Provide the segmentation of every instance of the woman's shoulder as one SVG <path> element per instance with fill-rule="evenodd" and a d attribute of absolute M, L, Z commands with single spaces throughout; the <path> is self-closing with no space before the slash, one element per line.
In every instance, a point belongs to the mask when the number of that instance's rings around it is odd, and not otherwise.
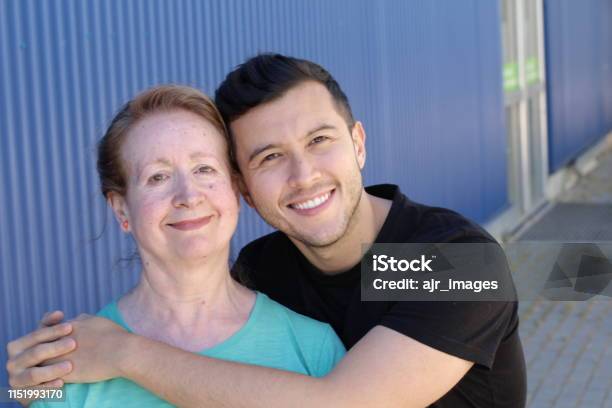
<path fill-rule="evenodd" d="M 322 322 L 296 312 L 271 299 L 265 294 L 258 292 L 258 298 L 261 298 L 261 307 L 259 315 L 258 313 L 257 325 L 264 328 L 269 334 L 270 328 L 274 327 L 276 332 L 280 338 L 290 338 L 302 347 L 319 350 L 321 347 L 344 348 L 336 333 L 328 323 Z"/>
<path fill-rule="evenodd" d="M 328 324 L 309 317 L 298 313 L 272 299 L 262 292 L 257 292 L 258 299 L 261 303 L 262 315 L 264 318 L 277 320 L 279 319 L 284 323 L 289 324 L 295 331 L 313 331 L 321 333 L 325 332 L 331 329 L 331 326 Z"/>
<path fill-rule="evenodd" d="M 103 317 L 111 319 L 111 318 L 115 318 L 118 313 L 118 310 L 117 301 L 115 300 L 111 302 L 102 307 L 96 314 L 96 316 Z"/>
<path fill-rule="evenodd" d="M 131 331 L 131 330 L 127 324 L 124 320 L 118 306 L 118 300 L 114 300 L 103 307 L 96 313 L 96 316 L 101 317 L 108 319 L 121 326 L 126 330 Z"/>
<path fill-rule="evenodd" d="M 300 314 L 271 299 L 265 294 L 258 292 L 258 300 L 261 304 L 257 326 L 264 330 L 267 338 L 273 338 L 281 344 L 289 345 L 299 351 L 309 369 L 309 375 L 322 376 L 328 373 L 345 354 L 345 348 L 338 336 L 329 324 L 314 319 Z"/>

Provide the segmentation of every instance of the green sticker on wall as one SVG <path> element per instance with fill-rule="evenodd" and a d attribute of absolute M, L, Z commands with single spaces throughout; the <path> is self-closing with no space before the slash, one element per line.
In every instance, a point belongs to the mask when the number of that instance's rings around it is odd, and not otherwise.
<path fill-rule="evenodd" d="M 535 83 L 539 81 L 539 62 L 537 58 L 533 57 L 527 59 L 525 63 L 525 72 L 526 80 L 527 84 L 531 84 Z"/>
<path fill-rule="evenodd" d="M 505 92 L 514 91 L 519 88 L 518 71 L 518 63 L 508 63 L 503 65 L 503 87 Z"/>

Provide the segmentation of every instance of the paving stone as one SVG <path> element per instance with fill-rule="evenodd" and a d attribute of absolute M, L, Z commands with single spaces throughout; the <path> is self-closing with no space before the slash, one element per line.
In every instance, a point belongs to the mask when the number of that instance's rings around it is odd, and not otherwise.
<path fill-rule="evenodd" d="M 612 407 L 612 299 L 600 295 L 587 300 L 571 302 L 556 302 L 540 300 L 522 302 L 519 310 L 521 322 L 520 330 L 528 368 L 528 407 L 540 408 L 591 407 Z M 573 189 L 562 194 L 558 201 L 568 203 L 612 204 L 612 150 L 600 158 L 599 167 L 581 179 Z M 536 262 L 538 254 L 524 254 L 524 262 Z"/>

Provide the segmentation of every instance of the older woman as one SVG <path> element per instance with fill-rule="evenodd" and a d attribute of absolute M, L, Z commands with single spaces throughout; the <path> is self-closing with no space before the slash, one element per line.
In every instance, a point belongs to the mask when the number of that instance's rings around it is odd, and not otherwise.
<path fill-rule="evenodd" d="M 103 308 L 98 314 L 111 320 L 129 331 L 193 352 L 218 358 L 293 371 L 312 376 L 324 376 L 344 354 L 343 346 L 330 326 L 294 313 L 260 293 L 249 290 L 231 278 L 228 260 L 231 238 L 237 225 L 239 201 L 228 156 L 224 125 L 213 103 L 196 89 L 177 86 L 163 86 L 148 90 L 126 104 L 113 120 L 99 146 L 98 169 L 103 193 L 123 231 L 132 235 L 136 242 L 142 265 L 140 282 L 133 290 Z M 108 406 L 166 406 L 166 402 L 129 380 L 119 378 L 91 384 L 69 384 L 65 386 L 68 406 Z M 36 406 L 44 405 L 45 401 L 37 401 Z"/>

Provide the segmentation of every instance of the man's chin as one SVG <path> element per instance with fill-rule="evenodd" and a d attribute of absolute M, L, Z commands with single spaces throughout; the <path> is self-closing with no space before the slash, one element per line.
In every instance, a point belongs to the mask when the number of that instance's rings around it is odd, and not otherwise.
<path fill-rule="evenodd" d="M 302 244 L 310 248 L 315 249 L 323 249 L 328 248 L 332 246 L 338 242 L 342 237 L 344 235 L 344 231 L 340 231 L 335 233 L 320 234 L 322 233 L 305 235 L 303 234 L 291 234 L 290 237 L 298 241 Z"/>

